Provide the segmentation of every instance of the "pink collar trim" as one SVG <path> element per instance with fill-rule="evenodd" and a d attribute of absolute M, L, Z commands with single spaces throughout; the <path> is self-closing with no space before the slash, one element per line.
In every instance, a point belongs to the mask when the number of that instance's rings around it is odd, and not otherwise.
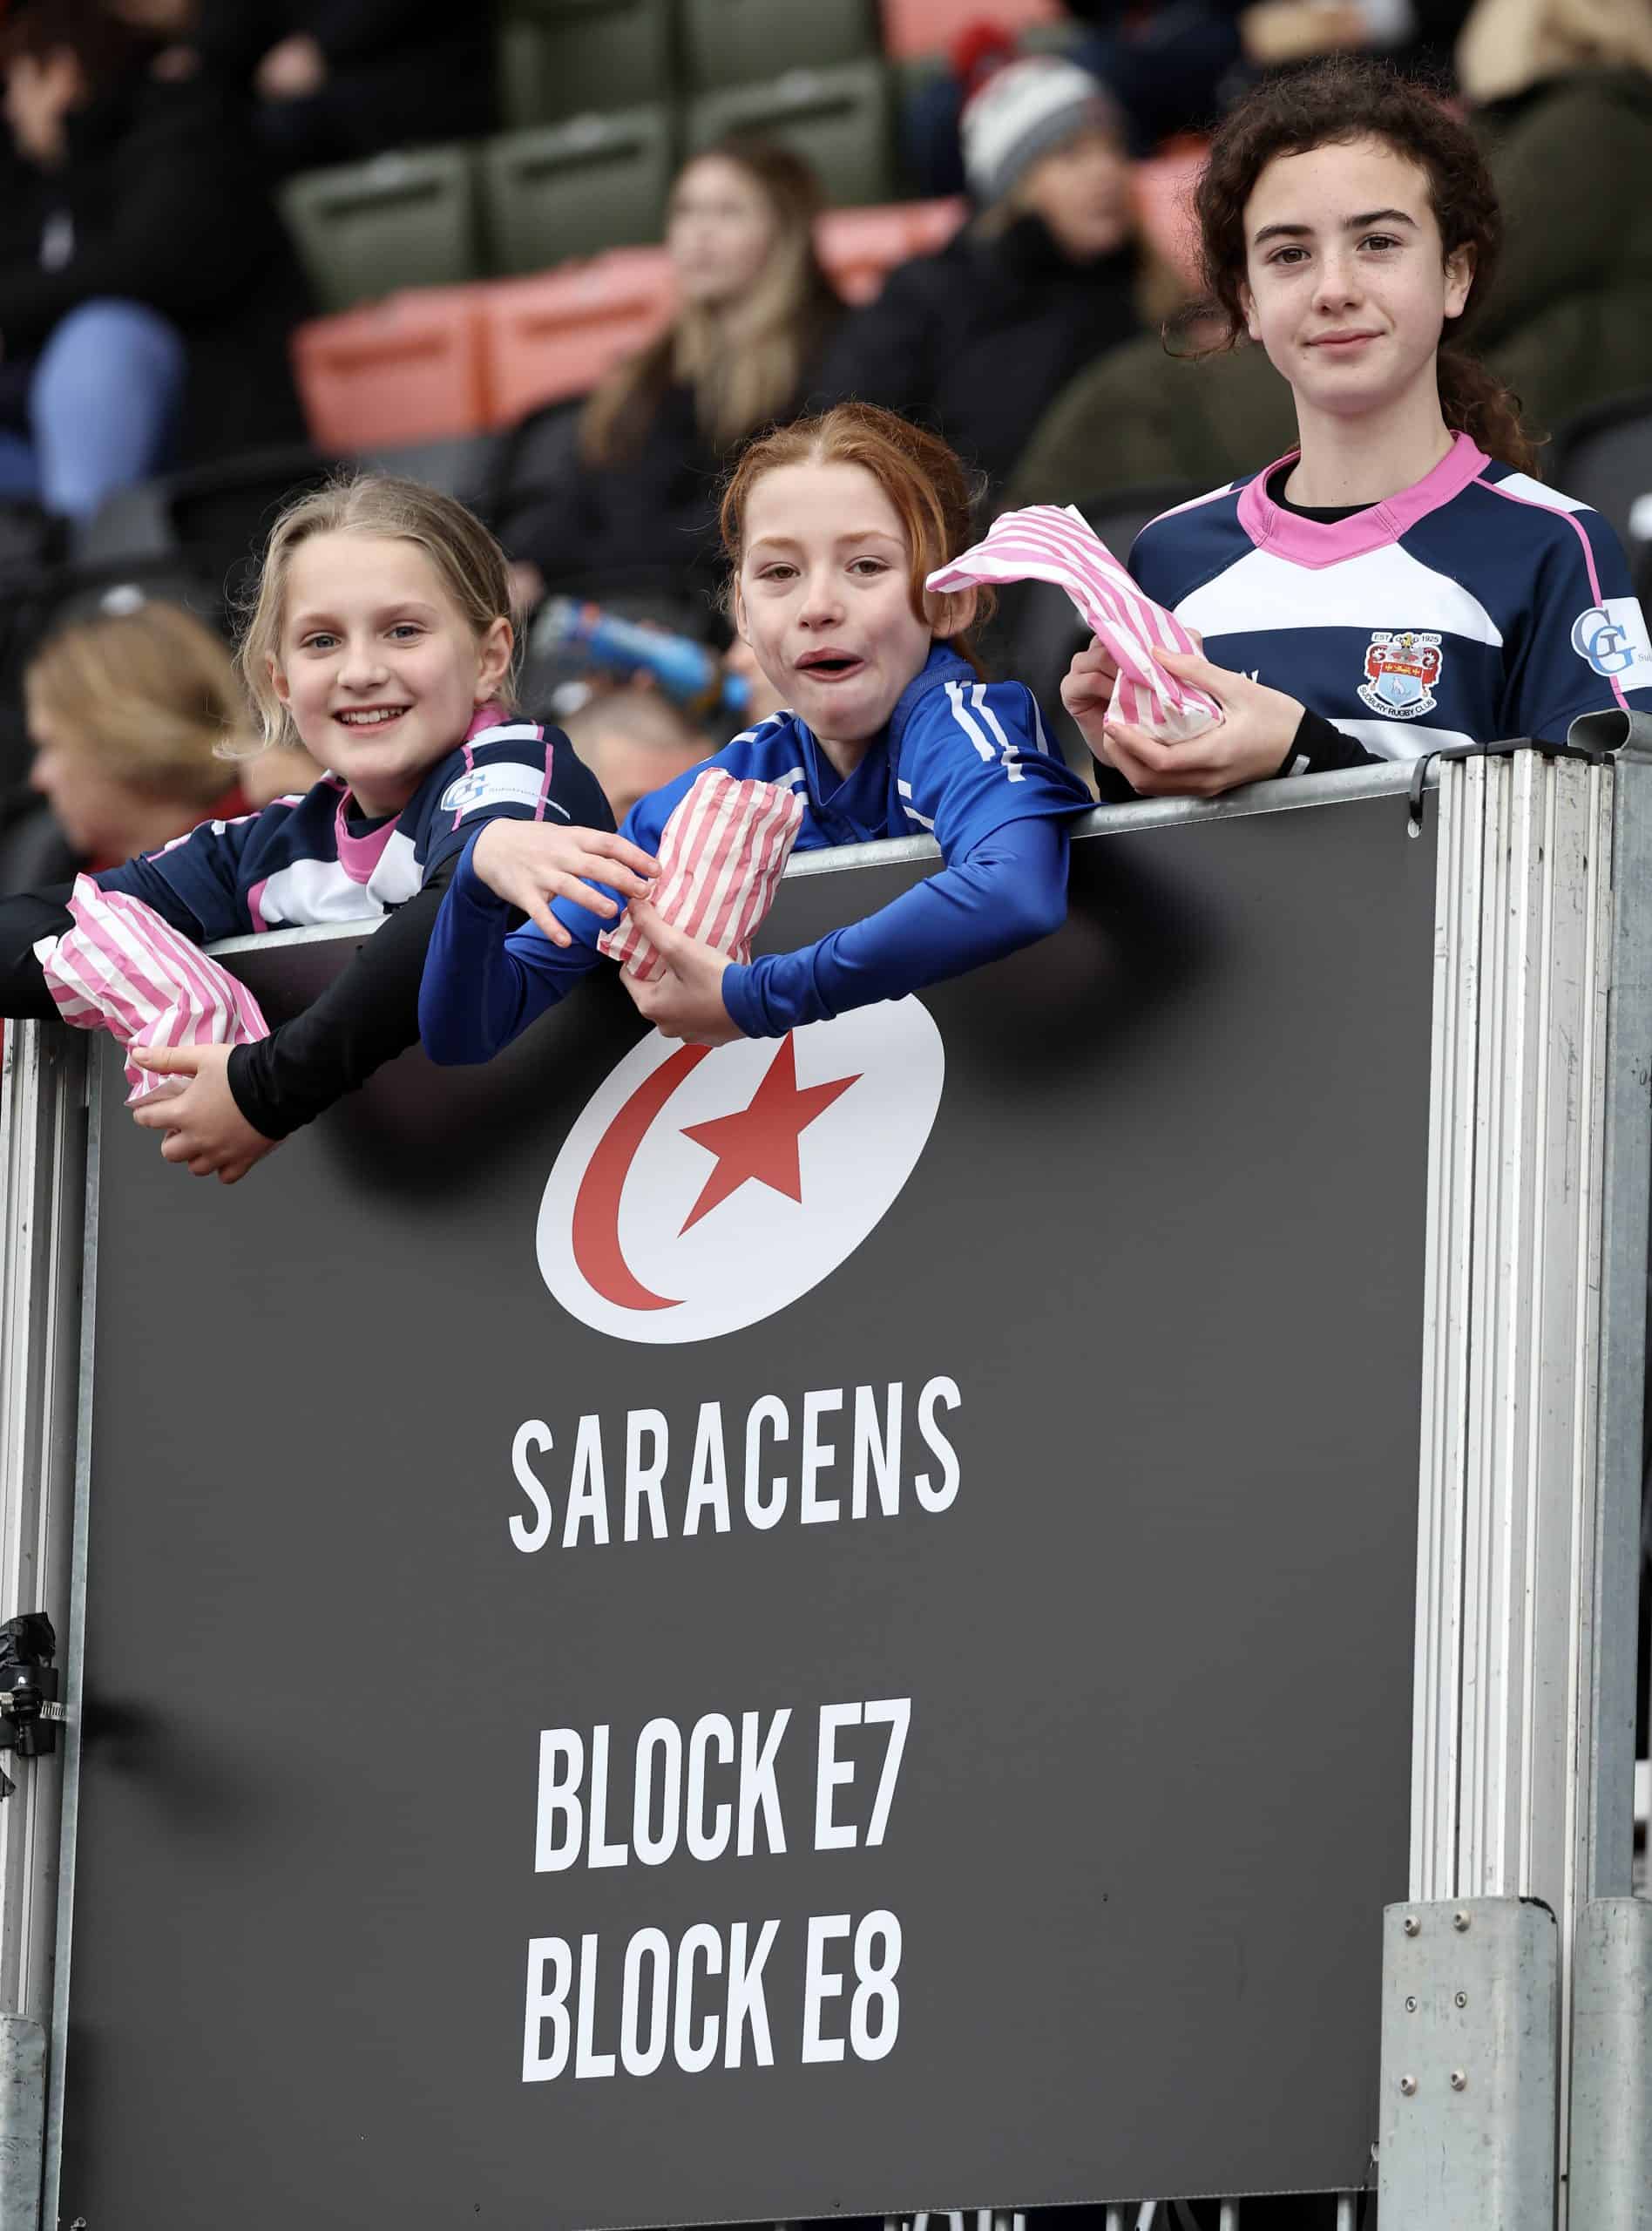
<path fill-rule="evenodd" d="M 477 708 L 463 742 L 470 742 L 480 734 L 491 729 L 509 724 L 512 718 L 503 705 L 496 702 L 491 702 Z"/>
<path fill-rule="evenodd" d="M 1458 432 L 1447 454 L 1423 479 L 1380 503 L 1334 524 L 1310 520 L 1280 509 L 1268 495 L 1268 483 L 1283 465 L 1296 461 L 1299 450 L 1288 453 L 1246 484 L 1239 500 L 1237 518 L 1256 547 L 1310 569 L 1322 569 L 1390 545 L 1429 513 L 1449 502 L 1478 477 L 1490 460 L 1465 433 Z"/>
<path fill-rule="evenodd" d="M 339 863 L 350 879 L 361 885 L 366 885 L 377 867 L 400 817 L 394 813 L 376 828 L 364 835 L 353 835 L 347 827 L 346 814 L 351 795 L 346 788 L 339 797 L 336 808 L 335 833 Z"/>

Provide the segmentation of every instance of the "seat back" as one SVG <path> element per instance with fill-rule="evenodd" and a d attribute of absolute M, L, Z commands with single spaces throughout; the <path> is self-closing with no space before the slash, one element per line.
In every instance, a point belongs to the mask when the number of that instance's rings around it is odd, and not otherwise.
<path fill-rule="evenodd" d="M 524 129 L 578 115 L 664 101 L 676 91 L 675 0 L 504 0 L 498 32 L 501 113 L 507 128 Z"/>
<path fill-rule="evenodd" d="M 820 70 L 878 57 L 882 49 L 877 0 L 683 0 L 682 34 L 685 87 L 691 95 L 731 85 L 767 80 L 795 69 Z"/>
<path fill-rule="evenodd" d="M 884 62 L 872 60 L 823 71 L 799 70 L 765 84 L 732 86 L 700 96 L 689 107 L 688 134 L 690 147 L 701 148 L 734 132 L 757 132 L 791 147 L 814 166 L 829 202 L 843 206 L 884 202 L 894 199 L 893 115 L 890 74 Z"/>
<path fill-rule="evenodd" d="M 409 286 L 456 284 L 477 275 L 476 193 L 469 152 L 456 145 L 386 153 L 364 163 L 302 173 L 282 186 L 280 203 L 320 307 L 337 311 Z"/>
<path fill-rule="evenodd" d="M 509 426 L 545 404 L 586 394 L 623 357 L 642 346 L 661 329 L 670 314 L 674 284 L 669 261 L 663 248 L 617 249 L 590 261 L 518 281 L 497 282 L 485 291 L 483 306 L 484 347 L 492 424 Z"/>
<path fill-rule="evenodd" d="M 565 123 L 504 135 L 484 143 L 479 156 L 491 268 L 503 275 L 541 272 L 570 258 L 659 240 L 674 153 L 671 112 L 656 105 L 603 115 L 579 116 Z"/>
<path fill-rule="evenodd" d="M 295 375 L 312 438 L 320 448 L 343 454 L 467 435 L 488 423 L 480 305 L 486 287 L 477 282 L 467 287 L 416 290 L 303 325 L 291 337 Z"/>

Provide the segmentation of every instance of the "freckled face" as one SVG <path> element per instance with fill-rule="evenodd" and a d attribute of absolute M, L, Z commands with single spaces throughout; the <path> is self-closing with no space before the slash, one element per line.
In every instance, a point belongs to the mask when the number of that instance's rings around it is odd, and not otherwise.
<path fill-rule="evenodd" d="M 925 665 L 934 634 L 948 632 L 913 613 L 910 587 L 911 555 L 900 517 L 874 476 L 862 465 L 808 462 L 770 470 L 752 488 L 746 507 L 744 550 L 737 585 L 738 628 L 782 703 L 791 706 L 823 743 L 864 744 L 885 725 L 903 689 Z"/>
<path fill-rule="evenodd" d="M 1276 158 L 1264 168 L 1246 205 L 1247 281 L 1242 294 L 1249 333 L 1290 384 L 1300 403 L 1332 415 L 1356 416 L 1388 405 L 1436 378 L 1435 361 L 1444 323 L 1464 309 L 1473 276 L 1471 255 L 1460 249 L 1446 261 L 1423 171 L 1380 140 L 1366 139 Z"/>
<path fill-rule="evenodd" d="M 425 771 L 461 741 L 477 709 L 501 685 L 509 663 L 512 639 L 509 621 L 498 618 L 480 641 L 432 563 L 416 545 L 390 537 L 333 533 L 315 535 L 298 546 L 288 565 L 280 654 L 270 664 L 273 683 L 312 756 L 347 781 L 360 808 L 369 815 L 393 812 L 407 804 Z"/>

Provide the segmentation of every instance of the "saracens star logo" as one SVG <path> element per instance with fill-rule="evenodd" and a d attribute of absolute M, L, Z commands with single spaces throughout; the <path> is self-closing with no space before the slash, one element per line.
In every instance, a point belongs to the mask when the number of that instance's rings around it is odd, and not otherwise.
<path fill-rule="evenodd" d="M 759 1322 L 799 1299 L 836 1269 L 875 1229 L 899 1194 L 922 1153 L 939 1105 L 945 1065 L 939 1032 L 923 1004 L 911 997 L 857 1010 L 774 1040 L 743 1040 L 717 1049 L 682 1045 L 651 1032 L 615 1066 L 572 1124 L 546 1183 L 538 1224 L 538 1262 L 550 1292 L 572 1314 L 599 1331 L 640 1343 L 674 1344 L 717 1337 Z"/>

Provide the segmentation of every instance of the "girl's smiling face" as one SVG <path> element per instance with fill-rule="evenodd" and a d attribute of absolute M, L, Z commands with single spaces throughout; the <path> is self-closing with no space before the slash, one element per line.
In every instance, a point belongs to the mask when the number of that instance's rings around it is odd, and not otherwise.
<path fill-rule="evenodd" d="M 1464 249 L 1446 259 L 1425 173 L 1381 140 L 1368 139 L 1275 158 L 1259 176 L 1244 211 L 1247 275 L 1242 296 L 1249 333 L 1290 384 L 1300 405 L 1333 416 L 1358 416 L 1407 398 L 1422 383 L 1435 384 L 1435 361 L 1444 322 L 1462 313 L 1473 279 L 1472 256 Z"/>
<path fill-rule="evenodd" d="M 899 695 L 926 663 L 933 635 L 955 633 L 970 617 L 968 599 L 946 599 L 947 617 L 932 624 L 912 609 L 911 551 L 901 518 L 873 473 L 860 465 L 807 461 L 768 470 L 753 486 L 744 509 L 742 551 L 735 591 L 736 626 L 784 705 L 792 707 L 828 750 L 840 773 L 847 773 L 888 722 Z"/>
<path fill-rule="evenodd" d="M 324 532 L 299 543 L 287 564 L 279 654 L 269 661 L 272 682 L 311 756 L 346 780 L 362 811 L 373 816 L 397 811 L 408 803 L 425 772 L 461 742 L 478 706 L 498 692 L 509 669 L 513 639 L 510 621 L 501 616 L 479 640 L 431 561 L 416 544 L 395 537 Z"/>

